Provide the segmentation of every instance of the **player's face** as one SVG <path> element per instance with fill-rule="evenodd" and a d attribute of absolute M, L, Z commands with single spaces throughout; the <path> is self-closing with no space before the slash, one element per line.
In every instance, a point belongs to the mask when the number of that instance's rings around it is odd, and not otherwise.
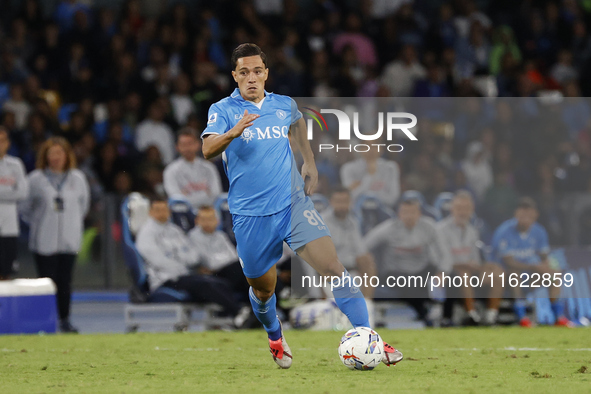
<path fill-rule="evenodd" d="M 50 169 L 54 171 L 64 171 L 67 159 L 65 150 L 61 145 L 57 145 L 57 144 L 50 147 L 47 152 L 47 163 Z"/>
<path fill-rule="evenodd" d="M 515 216 L 517 220 L 518 228 L 521 230 L 527 231 L 537 220 L 538 216 L 538 212 L 536 209 L 528 208 L 520 208 L 515 211 Z"/>
<path fill-rule="evenodd" d="M 250 101 L 259 102 L 264 96 L 264 86 L 268 76 L 268 70 L 265 66 L 260 55 L 238 58 L 236 68 L 233 72 L 232 70 L 232 75 L 237 84 L 243 98 Z"/>
<path fill-rule="evenodd" d="M 7 152 L 10 146 L 10 142 L 7 133 L 3 131 L 0 131 L 0 158 L 4 156 Z"/>
<path fill-rule="evenodd" d="M 470 220 L 473 214 L 474 208 L 473 204 L 471 200 L 467 198 L 455 198 L 452 203 L 451 212 L 457 224 L 466 225 Z"/>
<path fill-rule="evenodd" d="M 167 203 L 163 201 L 157 201 L 152 203 L 150 210 L 150 214 L 157 222 L 164 223 L 168 221 L 170 216 L 170 212 Z"/>
<path fill-rule="evenodd" d="M 349 193 L 342 192 L 338 192 L 333 194 L 330 201 L 331 205 L 333 208 L 334 212 L 337 217 L 342 218 L 346 216 L 349 212 L 350 208 L 350 197 Z"/>
<path fill-rule="evenodd" d="M 199 211 L 196 221 L 196 224 L 206 233 L 214 233 L 219 223 L 217 216 L 214 210 L 208 209 Z"/>
<path fill-rule="evenodd" d="M 400 219 L 407 228 L 413 228 L 417 223 L 420 218 L 421 214 L 421 210 L 419 204 L 401 204 L 399 208 L 398 213 Z"/>
<path fill-rule="evenodd" d="M 185 159 L 190 161 L 194 159 L 201 146 L 199 141 L 195 138 L 190 136 L 183 135 L 179 137 L 177 144 L 177 149 L 180 155 Z"/>

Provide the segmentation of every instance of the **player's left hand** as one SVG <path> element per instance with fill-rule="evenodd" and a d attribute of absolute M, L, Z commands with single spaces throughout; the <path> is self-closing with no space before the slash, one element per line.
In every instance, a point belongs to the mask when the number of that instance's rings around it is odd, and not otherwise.
<path fill-rule="evenodd" d="M 318 172 L 315 163 L 307 163 L 305 162 L 302 167 L 302 176 L 305 182 L 305 193 L 310 196 L 315 191 L 318 181 Z"/>

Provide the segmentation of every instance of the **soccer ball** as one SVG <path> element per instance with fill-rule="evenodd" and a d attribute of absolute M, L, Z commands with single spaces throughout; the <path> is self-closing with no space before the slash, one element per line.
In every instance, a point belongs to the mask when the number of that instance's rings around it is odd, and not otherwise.
<path fill-rule="evenodd" d="M 338 349 L 339 356 L 343 364 L 350 369 L 365 370 L 372 370 L 381 363 L 384 353 L 384 345 L 382 340 L 378 333 L 370 328 L 366 327 L 358 327 L 350 330 L 342 337 Z"/>

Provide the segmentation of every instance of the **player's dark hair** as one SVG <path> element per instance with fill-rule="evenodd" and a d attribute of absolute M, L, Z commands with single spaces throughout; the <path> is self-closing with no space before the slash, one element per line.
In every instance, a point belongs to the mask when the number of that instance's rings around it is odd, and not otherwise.
<path fill-rule="evenodd" d="M 188 136 L 197 139 L 197 132 L 194 128 L 190 127 L 184 127 L 178 132 L 177 141 L 177 143 L 181 136 Z"/>
<path fill-rule="evenodd" d="M 517 209 L 532 209 L 537 210 L 537 204 L 533 198 L 529 197 L 521 197 L 519 201 L 517 207 Z"/>
<path fill-rule="evenodd" d="M 257 44 L 251 43 L 244 43 L 235 48 L 231 56 L 231 65 L 233 70 L 235 70 L 237 65 L 237 60 L 244 57 L 255 56 L 260 56 L 266 69 L 267 67 L 267 58 L 265 54 Z"/>
<path fill-rule="evenodd" d="M 6 134 L 8 138 L 10 135 L 10 134 L 7 128 L 1 125 L 0 126 L 0 134 L 4 133 L 5 134 Z"/>

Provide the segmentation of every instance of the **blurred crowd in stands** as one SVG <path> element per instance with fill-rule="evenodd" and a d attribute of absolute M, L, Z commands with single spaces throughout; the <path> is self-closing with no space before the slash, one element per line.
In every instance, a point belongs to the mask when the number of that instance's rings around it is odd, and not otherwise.
<path fill-rule="evenodd" d="M 513 107 L 511 101 L 499 102 L 486 119 L 475 116 L 468 105 L 451 138 L 440 138 L 427 121 L 418 143 L 402 155 L 388 155 L 398 170 L 396 193 L 411 189 L 421 191 L 430 203 L 441 191 L 471 190 L 476 197 L 477 211 L 493 228 L 511 216 L 520 194 L 535 195 L 552 243 L 563 243 L 556 197 L 562 192 L 591 193 L 591 106 L 579 97 L 591 95 L 591 3 L 572 0 L 541 1 L 473 0 L 430 1 L 426 0 L 339 0 L 270 0 L 167 2 L 133 0 L 114 2 L 63 0 L 52 9 L 40 0 L 24 0 L 5 3 L 0 16 L 0 124 L 10 132 L 12 155 L 20 157 L 30 173 L 35 167 L 35 153 L 49 136 L 63 136 L 72 144 L 79 166 L 89 181 L 94 209 L 106 192 L 126 196 L 132 189 L 146 194 L 165 193 L 164 169 L 175 159 L 180 130 L 203 131 L 209 106 L 234 90 L 229 61 L 231 50 L 242 42 L 255 42 L 267 53 L 270 72 L 266 90 L 295 97 L 560 97 L 571 100 L 557 115 L 540 107 Z M 324 167 L 321 172 L 326 178 L 321 190 L 328 194 L 328 185 L 358 185 L 352 175 L 343 180 L 343 170 Z M 220 159 L 215 162 L 222 192 L 228 188 Z M 193 184 L 197 192 L 219 187 L 206 182 Z M 190 146 L 199 155 L 199 140 Z M 199 203 L 213 203 L 215 195 Z"/>

